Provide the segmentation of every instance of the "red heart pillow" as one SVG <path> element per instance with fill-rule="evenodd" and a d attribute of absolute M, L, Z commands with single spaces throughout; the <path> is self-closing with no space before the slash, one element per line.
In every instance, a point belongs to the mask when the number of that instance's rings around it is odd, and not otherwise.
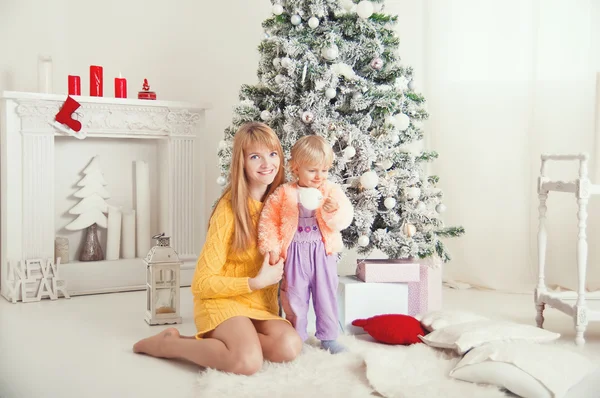
<path fill-rule="evenodd" d="M 419 335 L 424 336 L 427 334 L 418 320 L 411 316 L 398 314 L 387 314 L 375 316 L 367 319 L 359 319 L 352 322 L 352 325 L 363 328 L 371 337 L 380 342 L 388 344 L 407 345 L 423 342 L 418 337 Z"/>

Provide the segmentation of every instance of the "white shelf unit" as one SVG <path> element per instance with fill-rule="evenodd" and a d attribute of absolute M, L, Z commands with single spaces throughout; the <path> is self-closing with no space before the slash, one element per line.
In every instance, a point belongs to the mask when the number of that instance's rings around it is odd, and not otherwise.
<path fill-rule="evenodd" d="M 585 343 L 584 334 L 589 321 L 600 321 L 600 311 L 592 310 L 587 306 L 586 300 L 600 300 L 600 295 L 595 293 L 586 293 L 586 280 L 588 256 L 587 229 L 587 209 L 589 198 L 593 195 L 600 194 L 600 185 L 593 185 L 588 176 L 588 164 L 589 156 L 586 152 L 581 154 L 542 154 L 541 159 L 541 166 L 537 189 L 539 200 L 538 257 L 538 283 L 534 293 L 534 297 L 536 309 L 536 322 L 538 327 L 542 328 L 544 320 L 543 313 L 546 306 L 554 308 L 572 317 L 576 332 L 575 343 L 580 346 Z M 549 292 L 545 283 L 545 266 L 547 243 L 546 217 L 547 207 L 546 203 L 550 192 L 573 193 L 578 203 L 578 240 L 576 258 L 578 287 L 576 292 Z M 551 180 L 546 174 L 547 161 L 579 161 L 579 174 L 577 179 L 572 181 Z"/>
<path fill-rule="evenodd" d="M 181 102 L 73 96 L 82 106 L 75 112 L 88 137 L 81 141 L 58 132 L 51 124 L 67 95 L 14 92 L 3 92 L 0 96 L 0 146 L 1 202 L 0 293 L 7 298 L 7 262 L 39 258 L 54 258 L 54 242 L 57 232 L 55 190 L 57 174 L 55 170 L 55 146 L 63 140 L 74 140 L 68 145 L 85 145 L 88 140 L 108 139 L 115 143 L 131 144 L 132 140 L 154 140 L 158 165 L 155 214 L 157 233 L 164 232 L 171 237 L 172 244 L 183 262 L 180 284 L 189 286 L 201 244 L 199 225 L 203 225 L 203 194 L 204 164 L 198 160 L 197 138 L 203 133 L 207 106 Z M 68 291 L 72 295 L 144 290 L 146 280 L 145 267 L 141 258 L 81 263 L 73 259 L 60 267 L 60 277 L 66 281 Z"/>

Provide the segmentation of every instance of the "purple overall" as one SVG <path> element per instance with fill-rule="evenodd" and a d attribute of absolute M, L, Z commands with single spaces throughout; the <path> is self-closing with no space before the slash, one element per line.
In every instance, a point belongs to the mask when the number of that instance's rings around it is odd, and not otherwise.
<path fill-rule="evenodd" d="M 299 217 L 297 230 L 287 252 L 287 257 L 284 267 L 284 277 L 281 287 L 281 302 L 287 318 L 296 329 L 303 341 L 308 338 L 307 329 L 307 315 L 309 307 L 309 298 L 311 294 L 316 317 L 316 338 L 320 340 L 335 340 L 338 336 L 338 317 L 337 294 L 338 282 L 336 254 L 327 256 L 322 236 L 315 215 L 315 211 L 308 210 L 299 204 Z"/>

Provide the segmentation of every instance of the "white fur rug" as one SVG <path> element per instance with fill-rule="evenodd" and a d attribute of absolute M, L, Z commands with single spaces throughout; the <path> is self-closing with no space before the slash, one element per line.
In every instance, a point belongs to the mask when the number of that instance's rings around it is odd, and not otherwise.
<path fill-rule="evenodd" d="M 240 376 L 213 370 L 207 370 L 200 373 L 194 396 L 199 397 L 223 398 L 238 397 L 250 398 L 279 397 L 293 398 L 300 397 L 333 397 L 358 398 L 378 396 L 388 398 L 416 398 L 431 397 L 462 398 L 466 397 L 491 398 L 511 396 L 492 386 L 483 386 L 451 379 L 447 375 L 460 358 L 446 352 L 431 348 L 423 344 L 408 346 L 389 346 L 348 336 L 341 336 L 340 340 L 348 347 L 349 352 L 336 355 L 331 354 L 318 348 L 316 340 L 309 341 L 311 345 L 305 346 L 301 355 L 293 363 L 283 364 L 265 363 L 262 370 L 253 376 Z"/>

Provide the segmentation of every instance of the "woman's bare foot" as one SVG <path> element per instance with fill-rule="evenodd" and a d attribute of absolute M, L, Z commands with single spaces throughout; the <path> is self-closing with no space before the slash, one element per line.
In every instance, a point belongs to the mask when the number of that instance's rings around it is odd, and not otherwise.
<path fill-rule="evenodd" d="M 136 353 L 141 353 L 160 358 L 169 358 L 171 355 L 165 346 L 170 342 L 180 338 L 180 332 L 175 328 L 168 328 L 160 333 L 145 339 L 138 341 L 133 347 L 133 351 Z"/>

